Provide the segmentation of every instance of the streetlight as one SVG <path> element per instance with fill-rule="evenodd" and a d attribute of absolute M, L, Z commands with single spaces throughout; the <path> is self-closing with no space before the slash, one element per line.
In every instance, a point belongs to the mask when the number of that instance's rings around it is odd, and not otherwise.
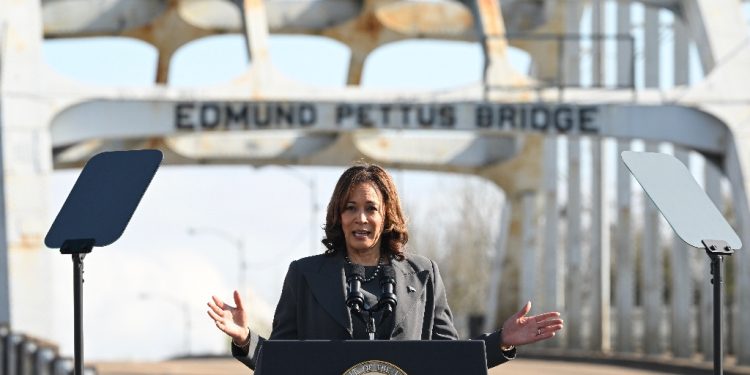
<path fill-rule="evenodd" d="M 245 278 L 247 270 L 247 263 L 245 257 L 245 246 L 242 238 L 235 236 L 228 232 L 217 228 L 205 227 L 196 228 L 190 227 L 188 230 L 188 234 L 193 235 L 198 235 L 201 233 L 214 235 L 224 239 L 236 247 L 239 261 L 238 264 L 239 267 L 238 272 L 238 287 L 243 295 L 246 291 Z"/>
<path fill-rule="evenodd" d="M 191 355 L 191 324 L 189 304 L 185 301 L 173 297 L 169 295 L 160 293 L 156 294 L 143 292 L 139 294 L 139 300 L 158 300 L 167 302 L 175 306 L 182 311 L 183 315 L 184 331 L 184 343 L 187 357 Z"/>
<path fill-rule="evenodd" d="M 310 241 L 312 244 L 311 254 L 314 255 L 317 253 L 317 247 L 316 234 L 319 228 L 316 222 L 319 208 L 318 199 L 317 200 L 318 194 L 317 180 L 314 175 L 312 176 L 308 176 L 302 173 L 298 170 L 286 164 L 279 165 L 283 167 L 288 171 L 290 176 L 293 176 L 305 184 L 309 186 L 310 196 L 309 198 L 311 206 L 310 220 L 312 227 L 310 234 Z"/>

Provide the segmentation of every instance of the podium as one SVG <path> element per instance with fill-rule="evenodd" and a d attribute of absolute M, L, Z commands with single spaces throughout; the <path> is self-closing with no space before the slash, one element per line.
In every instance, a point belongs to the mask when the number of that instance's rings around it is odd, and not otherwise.
<path fill-rule="evenodd" d="M 270 340 L 264 342 L 259 354 L 255 375 L 303 374 L 348 375 L 387 374 L 392 375 L 423 375 L 446 374 L 487 375 L 487 370 L 484 342 L 479 340 L 461 341 L 361 341 L 357 340 L 339 341 L 316 340 L 302 341 Z"/>

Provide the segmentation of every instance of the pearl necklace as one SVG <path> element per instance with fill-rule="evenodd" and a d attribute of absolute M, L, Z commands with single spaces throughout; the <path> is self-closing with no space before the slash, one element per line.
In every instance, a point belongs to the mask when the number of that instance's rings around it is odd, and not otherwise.
<path fill-rule="evenodd" d="M 369 277 L 363 279 L 362 283 L 367 283 L 375 279 L 378 275 L 381 269 L 384 262 L 382 256 L 378 259 L 378 263 L 374 273 Z M 353 264 L 346 254 L 344 257 L 346 261 L 349 265 L 353 265 Z"/>

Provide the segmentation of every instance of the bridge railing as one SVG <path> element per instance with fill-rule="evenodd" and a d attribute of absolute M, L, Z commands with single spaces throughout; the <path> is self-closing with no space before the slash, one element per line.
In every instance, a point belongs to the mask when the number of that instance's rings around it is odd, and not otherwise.
<path fill-rule="evenodd" d="M 39 339 L 13 332 L 8 326 L 0 326 L 0 373 L 7 375 L 73 375 L 73 363 L 71 358 L 61 356 L 57 346 Z M 84 375 L 96 375 L 96 369 L 87 366 L 84 370 Z"/>

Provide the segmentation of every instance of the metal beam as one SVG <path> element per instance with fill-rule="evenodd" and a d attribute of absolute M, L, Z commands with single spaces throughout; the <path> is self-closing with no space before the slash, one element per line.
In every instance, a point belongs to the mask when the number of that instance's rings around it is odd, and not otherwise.
<path fill-rule="evenodd" d="M 581 307 L 584 306 L 583 299 L 583 288 L 584 282 L 582 241 L 581 224 L 582 209 L 581 200 L 581 141 L 579 136 L 571 136 L 567 138 L 568 148 L 568 179 L 566 219 L 566 261 L 567 265 L 565 269 L 567 290 L 565 294 L 567 337 L 567 347 L 571 349 L 584 349 L 584 343 L 582 331 L 584 323 L 583 312 Z"/>
<path fill-rule="evenodd" d="M 0 173 L 0 326 L 10 326 L 11 321 L 10 308 L 10 286 L 9 281 L 8 252 L 8 246 L 6 230 L 7 226 L 6 220 L 5 195 L 6 173 Z M 5 48 L 6 26 L 5 22 L 0 22 L 0 87 L 2 87 L 3 81 L 3 60 L 5 57 Z M 4 124 L 3 101 L 0 97 L 0 171 L 4 171 L 3 133 L 5 128 Z"/>
<path fill-rule="evenodd" d="M 632 328 L 635 322 L 634 318 L 635 298 L 635 248 L 632 241 L 633 237 L 631 227 L 631 177 L 623 162 L 617 157 L 617 200 L 618 214 L 616 231 L 615 278 L 616 335 L 615 350 L 621 353 L 633 353 L 635 349 L 634 333 Z M 631 141 L 618 140 L 617 155 L 631 149 Z"/>

